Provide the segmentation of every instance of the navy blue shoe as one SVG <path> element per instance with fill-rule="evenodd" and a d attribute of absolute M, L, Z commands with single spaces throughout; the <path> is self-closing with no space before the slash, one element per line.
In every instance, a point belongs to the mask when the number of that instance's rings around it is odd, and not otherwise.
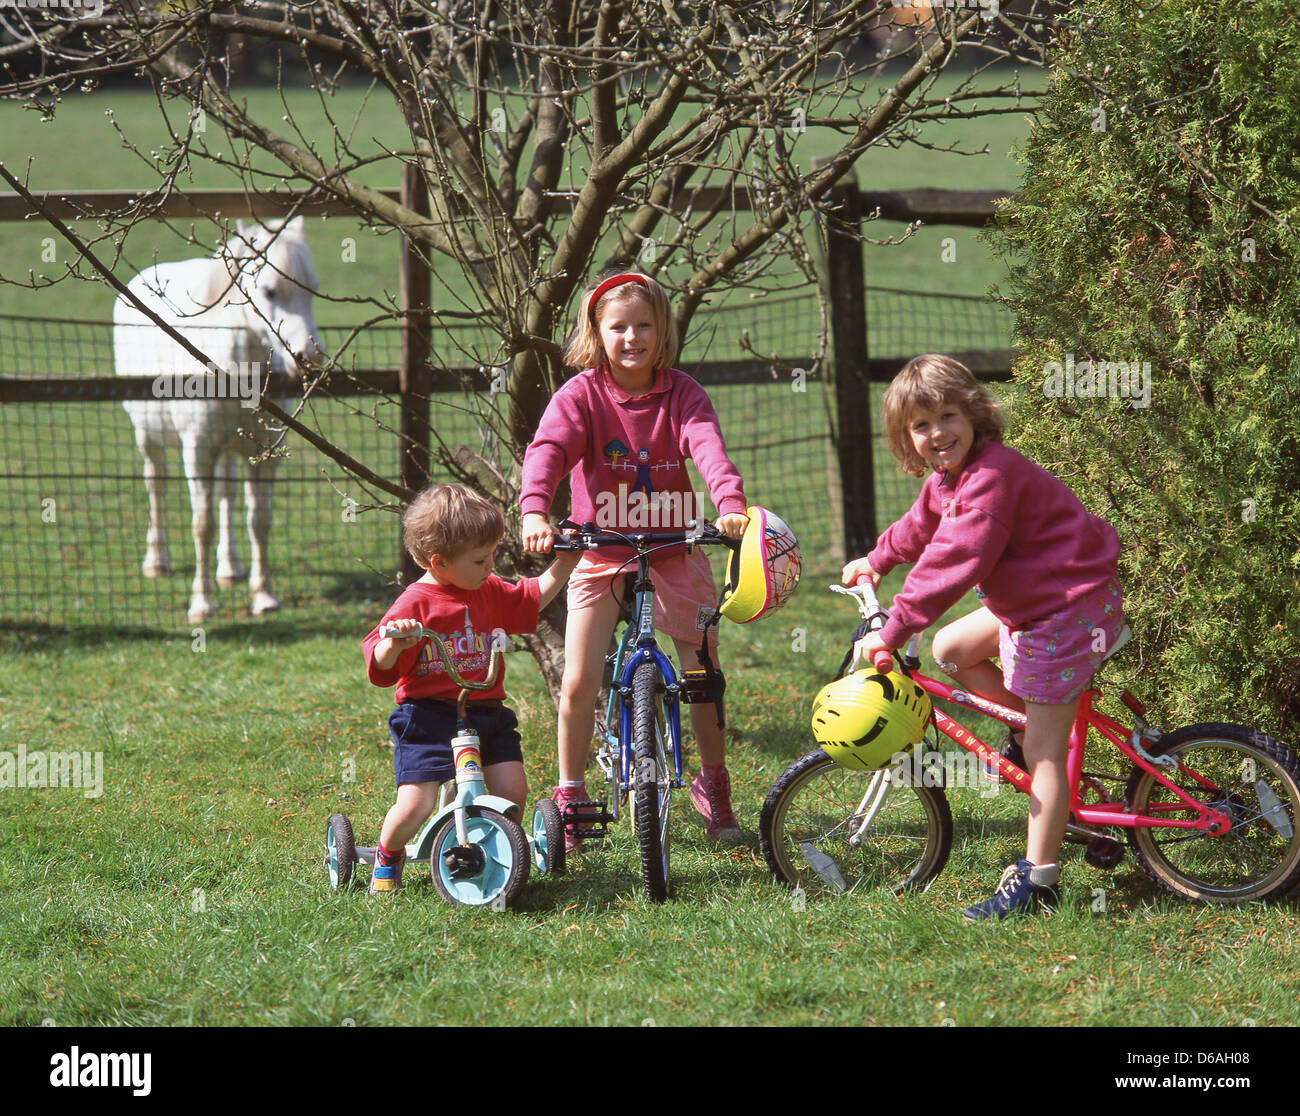
<path fill-rule="evenodd" d="M 1012 730 L 1008 729 L 1005 743 L 1000 755 L 1024 771 L 1028 771 L 1022 744 L 1016 741 Z M 1000 774 L 996 767 L 986 762 L 983 766 L 984 774 L 990 778 L 1000 779 Z"/>
<path fill-rule="evenodd" d="M 1006 869 L 993 896 L 982 903 L 966 908 L 962 916 L 969 921 L 978 921 L 990 918 L 1001 919 L 1011 915 L 1032 913 L 1044 908 L 1055 909 L 1059 904 L 1061 896 L 1059 884 L 1039 885 L 1031 882 L 1029 873 L 1034 866 L 1024 858 Z"/>

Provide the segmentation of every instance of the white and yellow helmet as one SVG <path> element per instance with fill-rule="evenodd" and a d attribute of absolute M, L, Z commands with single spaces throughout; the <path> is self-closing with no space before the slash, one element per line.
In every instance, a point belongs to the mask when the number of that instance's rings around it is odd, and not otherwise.
<path fill-rule="evenodd" d="M 823 750 L 839 765 L 856 770 L 874 770 L 887 766 L 894 755 L 909 752 L 922 740 L 931 716 L 931 703 L 928 694 L 914 681 L 895 671 L 880 675 L 873 667 L 865 667 L 823 686 L 813 701 L 812 726 L 814 736 Z"/>
<path fill-rule="evenodd" d="M 780 608 L 794 592 L 801 574 L 801 558 L 797 537 L 780 517 L 761 507 L 753 506 L 747 509 L 748 521 L 738 548 L 730 553 L 720 614 L 735 623 L 748 623 Z"/>

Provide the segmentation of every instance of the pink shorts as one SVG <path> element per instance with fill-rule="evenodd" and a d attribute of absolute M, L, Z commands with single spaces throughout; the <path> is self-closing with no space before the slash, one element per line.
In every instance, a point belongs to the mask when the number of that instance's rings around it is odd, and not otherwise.
<path fill-rule="evenodd" d="M 717 605 L 718 595 L 714 582 L 712 568 L 706 556 L 698 549 L 693 553 L 665 557 L 651 567 L 651 579 L 655 588 L 654 615 L 656 630 L 671 637 L 697 643 Z M 610 591 L 612 582 L 621 569 L 624 574 L 637 572 L 635 560 L 628 565 L 588 552 L 583 555 L 568 581 L 567 602 L 570 611 L 590 607 Z M 717 624 L 708 629 L 716 640 Z"/>
<path fill-rule="evenodd" d="M 1121 590 L 1117 579 L 1083 598 L 1068 609 L 1037 622 L 1029 628 L 1013 631 L 1002 625 L 1000 632 L 1000 654 L 1005 686 L 1011 693 L 1028 701 L 1047 704 L 1069 704 L 1081 696 L 1108 652 L 1114 645 L 1124 625 Z"/>

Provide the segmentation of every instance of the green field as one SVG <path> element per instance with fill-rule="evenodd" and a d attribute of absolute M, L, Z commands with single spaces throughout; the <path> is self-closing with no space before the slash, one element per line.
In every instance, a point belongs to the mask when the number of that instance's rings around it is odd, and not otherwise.
<path fill-rule="evenodd" d="M 1197 908 L 1161 894 L 1128 859 L 1111 874 L 1088 866 L 1073 845 L 1066 852 L 1067 905 L 1053 918 L 1000 927 L 962 927 L 959 909 L 990 892 L 1002 867 L 1023 850 L 1023 799 L 1006 790 L 986 799 L 975 789 L 951 790 L 956 837 L 951 863 L 926 894 L 896 900 L 878 895 L 799 903 L 770 880 L 756 848 L 758 804 L 782 767 L 807 749 L 807 698 L 833 668 L 853 616 L 821 589 L 831 571 L 813 570 L 787 610 L 746 630 L 727 630 L 729 753 L 745 843 L 724 850 L 708 846 L 684 798 L 675 808 L 675 900 L 657 908 L 642 900 L 627 822 L 562 880 L 533 877 L 517 913 L 471 912 L 441 903 L 423 866 L 410 866 L 407 890 L 385 903 L 329 890 L 321 858 L 325 819 L 336 810 L 350 815 L 361 842 L 372 842 L 393 793 L 384 719 L 391 696 L 364 681 L 358 640 L 379 613 L 352 606 L 219 629 L 199 652 L 188 637 L 5 634 L 5 668 L 0 678 L 0 731 L 9 749 L 102 752 L 103 796 L 74 789 L 6 790 L 0 815 L 3 950 L 0 954 L 0 1024 L 265 1025 L 526 1023 L 600 1025 L 820 1024 L 1242 1027 L 1295 1024 L 1299 994 L 1294 899 L 1275 907 Z M 539 793 L 554 775 L 554 713 L 527 660 L 512 658 L 508 690 L 523 724 L 530 785 Z"/>
<path fill-rule="evenodd" d="M 158 177 L 147 156 L 165 136 L 152 92 L 114 90 L 65 97 L 51 122 L 13 102 L 0 103 L 0 156 L 11 169 L 29 162 L 27 185 L 32 190 L 143 188 L 154 186 Z M 1013 187 L 1017 173 L 1009 150 L 1026 132 L 1026 117 L 1013 113 L 981 119 L 976 135 L 963 136 L 962 149 L 990 148 L 987 155 L 947 155 L 913 144 L 869 150 L 857 163 L 857 183 L 867 189 L 934 187 L 994 189 Z M 321 324 L 353 324 L 397 298 L 397 239 L 393 234 L 379 235 L 346 218 L 309 218 L 309 235 L 321 280 L 322 299 L 316 311 Z M 980 295 L 1001 276 L 987 250 L 975 240 L 973 229 L 923 228 L 899 245 L 866 245 L 867 283 L 873 286 Z M 375 156 L 409 142 L 393 110 L 378 96 L 366 98 L 356 86 L 344 86 L 329 100 L 332 117 L 347 122 L 357 157 Z M 0 283 L 0 313 L 107 319 L 115 295 L 105 285 L 74 281 L 61 281 L 57 295 Z M 73 255 L 65 242 L 53 243 L 54 261 L 43 241 L 54 233 L 32 222 L 0 223 L 0 276 L 14 284 L 29 281 L 29 269 L 38 276 L 59 276 Z M 200 254 L 190 240 L 192 233 L 211 244 L 213 227 L 159 221 L 135 226 L 114 272 L 124 279 L 159 259 L 178 259 Z M 253 89 L 246 96 L 254 114 L 278 123 L 286 112 L 325 148 L 329 146 L 316 94 L 306 90 L 285 89 L 283 106 L 275 89 Z M 835 137 L 812 131 L 788 138 L 800 167 L 833 148 Z M 240 183 L 219 167 L 197 160 L 183 184 L 197 188 L 235 188 Z M 360 169 L 357 178 L 371 186 L 397 187 L 397 165 L 388 159 Z M 902 225 L 877 220 L 864 225 L 864 234 L 878 242 L 901 236 Z M 435 279 L 435 307 L 441 290 L 460 291 L 460 276 L 440 266 Z M 952 130 L 929 124 L 920 133 L 923 141 L 952 143 Z M 98 232 L 91 222 L 74 222 L 79 235 L 90 237 Z M 953 237 L 955 258 L 943 261 L 943 239 Z M 993 70 L 988 79 L 996 84 L 1008 79 L 1007 73 Z M 211 131 L 205 137 L 212 151 L 222 147 Z M 888 344 L 873 346 L 877 352 L 905 352 Z M 952 88 L 957 79 L 944 76 L 937 88 Z M 93 175 L 87 175 L 87 152 L 94 151 Z M 126 148 L 123 135 L 147 157 Z M 253 165 L 267 167 L 264 156 L 255 156 Z"/>
<path fill-rule="evenodd" d="M 253 623 L 234 592 L 200 639 L 182 621 L 188 581 L 182 488 L 172 491 L 173 579 L 146 587 L 136 573 L 144 536 L 144 496 L 127 418 L 116 403 L 3 408 L 7 503 L 0 541 L 2 578 L 82 601 L 83 617 L 58 621 L 29 605 L 0 625 L 0 739 L 5 750 L 97 752 L 103 763 L 102 796 L 71 789 L 0 790 L 0 1025 L 340 1025 L 344 1024 L 1093 1026 L 1226 1027 L 1293 1025 L 1300 1019 L 1295 899 L 1271 907 L 1197 908 L 1162 894 L 1128 859 L 1112 873 L 1089 867 L 1077 846 L 1065 849 L 1067 905 L 1053 918 L 1000 927 L 962 927 L 960 908 L 991 893 L 1003 866 L 1023 853 L 1024 800 L 1007 789 L 986 799 L 975 788 L 951 790 L 956 838 L 950 865 L 926 893 L 897 900 L 877 895 L 798 903 L 770 878 L 757 848 L 758 806 L 782 768 L 809 749 L 808 701 L 836 667 L 856 617 L 823 588 L 837 578 L 820 388 L 800 395 L 780 383 L 719 388 L 713 394 L 751 496 L 785 513 L 803 538 L 809 570 L 788 609 L 751 627 L 724 632 L 730 764 L 745 842 L 722 850 L 708 845 L 683 794 L 674 810 L 675 900 L 657 908 L 642 900 L 627 822 L 561 880 L 532 879 L 519 912 L 471 912 L 441 903 L 424 867 L 411 866 L 406 890 L 387 903 L 329 890 L 322 861 L 325 819 L 337 810 L 350 814 L 361 843 L 372 843 L 394 793 L 385 719 L 392 697 L 365 681 L 359 641 L 386 608 L 396 537 L 386 511 L 342 518 L 343 496 L 366 497 L 294 446 L 271 545 L 285 611 Z M 50 125 L 12 104 L 0 105 L 0 149 L 8 166 L 31 153 L 34 188 L 87 186 L 86 151 L 95 151 L 94 187 L 149 185 L 151 172 L 106 129 L 105 107 L 147 149 L 156 111 L 150 94 L 69 96 Z M 927 229 L 900 246 L 865 248 L 871 285 L 980 295 L 999 275 L 969 231 Z M 395 244 L 335 219 L 310 225 L 323 290 L 319 321 L 347 325 L 366 311 L 358 293 L 397 292 Z M 872 352 L 903 356 L 927 349 L 1004 343 L 1005 325 L 973 303 L 872 295 Z M 992 156 L 956 160 L 914 147 L 870 154 L 858 168 L 862 187 L 1014 185 L 1008 149 L 1025 125 L 1017 115 L 980 125 Z M 818 328 L 811 302 L 793 314 L 764 304 L 717 313 L 713 356 L 731 355 L 747 327 L 758 350 L 804 356 Z M 69 348 L 66 334 L 33 335 L 0 318 L 0 373 L 110 371 L 101 334 Z M 555 779 L 555 711 L 530 660 L 512 656 L 507 690 L 520 715 L 534 797 Z M 71 282 L 41 293 L 0 284 L 0 315 L 107 319 L 113 297 L 103 285 Z M 12 280 L 43 269 L 40 227 L 0 224 L 0 272 Z M 119 271 L 186 255 L 185 230 L 138 228 Z M 323 410 L 318 421 L 394 472 L 395 449 L 373 425 Z M 903 511 L 915 491 L 876 440 L 881 526 Z M 379 106 L 361 114 L 359 133 L 401 142 Z M 1142 687 L 1131 658 L 1113 666 L 1113 680 Z M 358 236 L 357 263 L 343 263 L 340 243 Z M 472 440 L 474 429 L 446 417 L 448 435 Z M 955 236 L 957 262 L 941 262 L 941 239 Z M 55 499 L 56 520 L 42 522 L 43 500 Z M 201 172 L 195 185 L 227 185 Z"/>

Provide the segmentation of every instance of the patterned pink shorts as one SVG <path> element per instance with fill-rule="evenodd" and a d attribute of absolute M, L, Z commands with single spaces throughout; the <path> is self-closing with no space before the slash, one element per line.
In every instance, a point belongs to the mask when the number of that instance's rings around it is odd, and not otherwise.
<path fill-rule="evenodd" d="M 1048 617 L 1028 628 L 1011 632 L 1004 624 L 1000 630 L 1000 656 L 1006 689 L 1027 701 L 1048 704 L 1069 704 L 1081 696 L 1124 626 L 1121 589 L 1116 579 L 1090 594 L 1066 610 Z"/>
<path fill-rule="evenodd" d="M 718 598 L 711 565 L 700 548 L 692 552 L 666 557 L 651 567 L 651 579 L 655 588 L 654 620 L 657 632 L 698 644 L 706 622 L 715 609 Z M 580 560 L 568 582 L 567 603 L 571 611 L 592 606 L 600 597 L 609 593 L 612 581 L 619 572 L 636 574 L 636 561 L 626 565 L 587 552 Z M 717 640 L 717 625 L 709 628 L 711 645 Z"/>

